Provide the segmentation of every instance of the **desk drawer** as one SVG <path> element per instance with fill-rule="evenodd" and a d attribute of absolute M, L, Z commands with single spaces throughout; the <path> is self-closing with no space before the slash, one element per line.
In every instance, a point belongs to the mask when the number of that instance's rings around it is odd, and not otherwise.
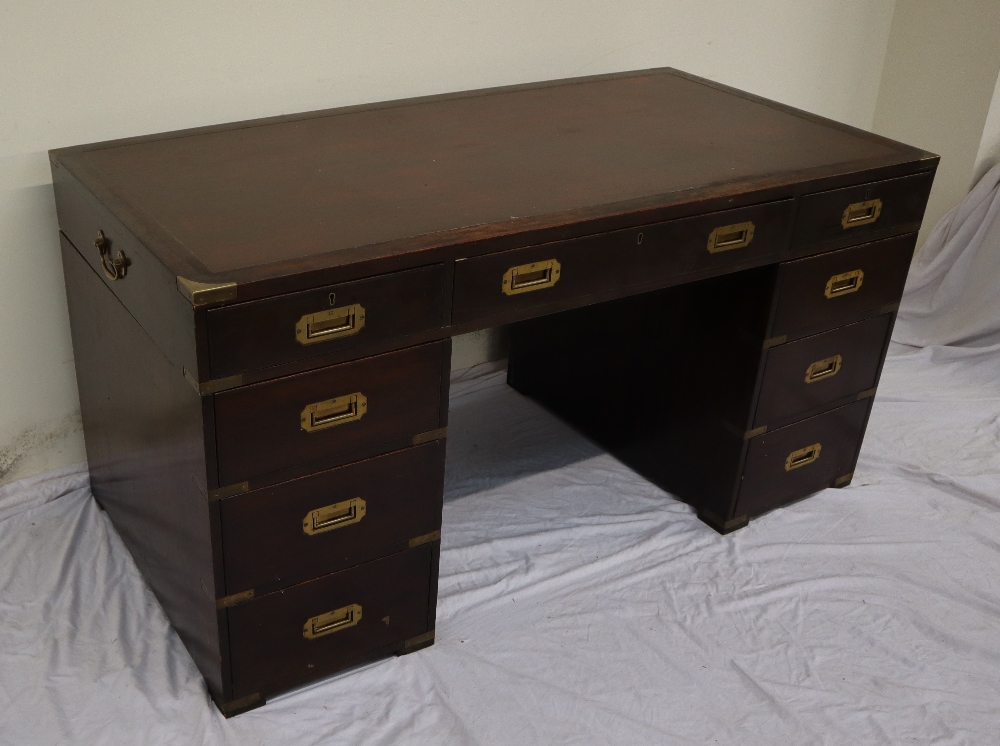
<path fill-rule="evenodd" d="M 385 443 L 388 451 L 393 442 L 443 427 L 442 393 L 449 362 L 449 344 L 436 342 L 223 392 L 215 396 L 217 452 L 220 485 L 230 485 L 298 465 L 335 460 L 350 461 L 351 454 L 366 452 Z"/>
<path fill-rule="evenodd" d="M 793 240 L 793 254 L 806 255 L 875 239 L 884 236 L 918 231 L 921 222 L 933 179 L 933 172 L 919 174 L 807 195 L 801 198 Z"/>
<path fill-rule="evenodd" d="M 803 330 L 833 327 L 900 300 L 903 290 L 916 239 L 915 233 L 785 263 L 779 269 L 779 296 L 771 337 Z"/>
<path fill-rule="evenodd" d="M 875 387 L 877 377 L 892 318 L 890 313 L 849 325 L 772 348 L 767 353 L 764 375 L 754 421 L 755 427 L 779 422 Z"/>
<path fill-rule="evenodd" d="M 457 324 L 495 316 L 505 318 L 540 307 L 594 295 L 606 294 L 634 286 L 669 280 L 687 273 L 744 264 L 762 264 L 780 259 L 788 244 L 793 200 L 785 200 L 580 238 L 460 260 L 456 263 L 453 320 Z"/>
<path fill-rule="evenodd" d="M 410 541 L 440 530 L 444 472 L 445 445 L 443 439 L 223 500 L 220 506 L 227 595 L 253 589 L 260 593 L 319 576 L 406 547 Z"/>
<path fill-rule="evenodd" d="M 437 543 L 432 543 L 232 606 L 227 610 L 234 698 L 239 699 L 257 693 L 265 697 L 405 647 L 403 642 L 431 631 L 437 560 Z"/>
<path fill-rule="evenodd" d="M 849 477 L 855 466 L 872 399 L 865 399 L 753 438 L 749 443 L 735 514 L 753 516 L 835 484 L 842 477 Z"/>
<path fill-rule="evenodd" d="M 426 267 L 208 310 L 207 315 L 211 376 L 217 378 L 323 355 L 339 354 L 349 357 L 352 350 L 440 327 L 443 321 L 444 272 L 442 264 Z"/>

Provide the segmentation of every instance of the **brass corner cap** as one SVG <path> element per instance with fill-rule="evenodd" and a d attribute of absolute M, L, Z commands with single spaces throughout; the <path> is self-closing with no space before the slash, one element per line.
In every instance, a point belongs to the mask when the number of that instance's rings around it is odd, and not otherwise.
<path fill-rule="evenodd" d="M 177 287 L 180 293 L 194 305 L 204 305 L 210 303 L 234 300 L 237 298 L 237 286 L 236 282 L 216 283 L 202 283 L 177 276 Z"/>

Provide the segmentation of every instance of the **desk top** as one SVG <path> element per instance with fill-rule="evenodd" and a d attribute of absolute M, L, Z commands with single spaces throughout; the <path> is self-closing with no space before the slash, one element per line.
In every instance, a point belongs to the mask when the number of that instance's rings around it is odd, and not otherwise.
<path fill-rule="evenodd" d="M 85 186 L 173 273 L 204 282 L 225 281 L 254 282 L 364 261 L 379 263 L 378 271 L 441 260 L 434 250 L 461 245 L 466 255 L 600 231 L 798 194 L 806 183 L 810 189 L 838 187 L 875 172 L 881 178 L 913 173 L 929 153 L 669 69 L 659 69 L 427 97 L 182 131 L 52 151 L 53 168 L 65 168 Z"/>

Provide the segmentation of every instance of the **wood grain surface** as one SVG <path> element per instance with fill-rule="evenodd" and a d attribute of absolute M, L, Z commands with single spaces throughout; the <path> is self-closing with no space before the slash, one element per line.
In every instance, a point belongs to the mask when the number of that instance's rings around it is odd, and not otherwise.
<path fill-rule="evenodd" d="M 200 280 L 268 281 L 299 272 L 396 257 L 410 266 L 438 260 L 414 255 L 439 248 L 512 237 L 522 246 L 566 236 L 565 227 L 592 233 L 684 215 L 735 205 L 755 191 L 752 202 L 792 196 L 812 181 L 811 191 L 854 183 L 868 170 L 875 179 L 933 169 L 937 159 L 922 151 L 666 68 L 462 93 L 213 127 L 55 151 L 51 158 L 71 172 L 174 272 Z M 680 206 L 674 216 L 655 212 Z M 491 250 L 488 243 L 470 251 Z"/>

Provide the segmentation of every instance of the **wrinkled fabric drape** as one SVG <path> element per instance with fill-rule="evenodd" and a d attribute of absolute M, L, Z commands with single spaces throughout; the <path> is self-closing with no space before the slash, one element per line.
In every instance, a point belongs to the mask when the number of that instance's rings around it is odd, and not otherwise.
<path fill-rule="evenodd" d="M 936 345 L 987 346 L 1000 343 L 1000 188 L 1000 164 L 996 164 L 980 181 L 962 202 L 946 214 L 928 237 L 924 246 L 917 252 L 911 267 L 893 335 L 895 341 L 918 347 Z"/>

